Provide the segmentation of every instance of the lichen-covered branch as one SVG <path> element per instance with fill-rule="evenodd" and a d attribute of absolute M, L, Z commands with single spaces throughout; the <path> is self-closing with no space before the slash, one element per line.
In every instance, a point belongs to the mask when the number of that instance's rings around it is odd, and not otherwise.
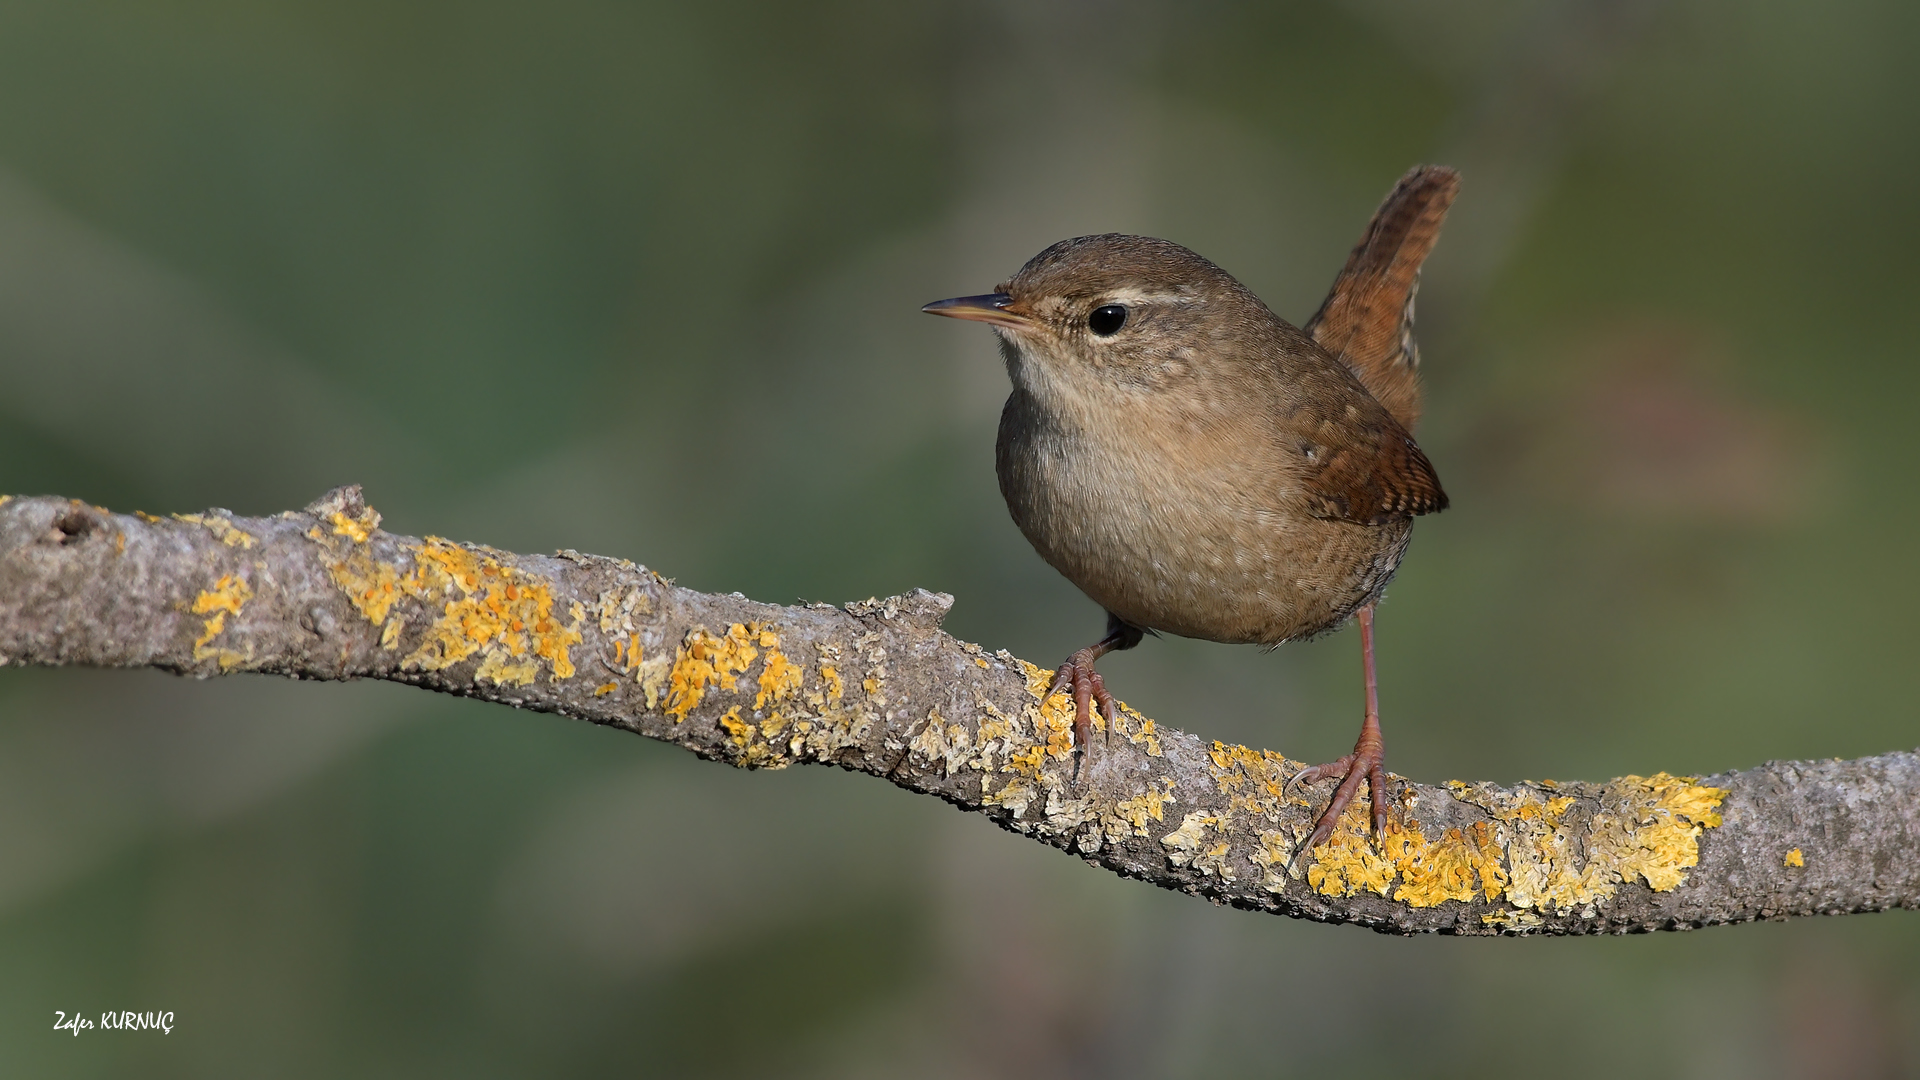
<path fill-rule="evenodd" d="M 779 607 L 684 589 L 632 562 L 565 552 L 543 557 L 384 532 L 357 488 L 340 488 L 300 512 L 244 519 L 219 510 L 168 517 L 117 514 L 70 499 L 0 497 L 0 664 L 142 666 L 205 677 L 243 670 L 314 679 L 380 678 L 621 727 L 743 768 L 831 762 L 933 796 L 1126 876 L 1244 907 L 1401 933 L 1615 933 L 1920 905 L 1920 755 L 1904 752 L 1852 761 L 1778 763 L 1713 777 L 1625 776 L 1605 783 L 1417 784 L 1393 777 L 1396 806 L 1383 845 L 1369 839 L 1364 795 L 1322 849 L 1297 851 L 1331 785 L 1289 791 L 1283 782 L 1303 766 L 1277 753 L 1199 739 L 1122 708 L 1111 735 L 1097 739 L 1084 778 L 1075 781 L 1070 702 L 1044 696 L 1051 673 L 940 632 L 951 597 L 925 592 L 847 606 Z"/>

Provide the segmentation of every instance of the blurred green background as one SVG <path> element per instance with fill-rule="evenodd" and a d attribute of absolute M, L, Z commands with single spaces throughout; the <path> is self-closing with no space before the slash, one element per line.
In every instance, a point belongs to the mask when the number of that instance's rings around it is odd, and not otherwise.
<path fill-rule="evenodd" d="M 1920 744 L 1913 687 L 1920 264 L 1920 7 L 1884 0 L 1818 5 L 1721 2 L 740 4 L 0 0 L 0 491 L 75 495 L 119 510 L 277 512 L 358 481 L 395 531 L 634 557 L 695 588 L 837 602 L 921 586 L 955 593 L 954 634 L 1050 664 L 1100 630 L 1100 612 L 1032 555 L 999 504 L 990 447 L 1005 380 L 987 331 L 918 315 L 923 301 L 987 289 L 1052 240 L 1109 229 L 1167 236 L 1213 257 L 1296 322 L 1310 314 L 1380 196 L 1414 162 L 1455 164 L 1466 182 L 1420 301 L 1430 408 L 1421 434 L 1454 508 L 1425 520 L 1381 616 L 1383 699 L 1394 770 L 1428 781 L 1717 771 L 1777 758 L 1863 755 Z M 1920 922 L 1909 912 L 1607 940 L 1404 940 L 1232 911 L 1122 880 L 872 779 L 815 768 L 747 775 L 620 733 L 391 686 L 182 681 L 149 672 L 0 671 L 0 1071 L 11 1076 L 1443 1076 L 1864 1077 L 1920 1075 Z M 1161 639 L 1102 665 L 1119 694 L 1168 724 L 1322 761 L 1349 747 L 1359 709 L 1357 646 L 1350 632 L 1276 652 Z M 54 1011 L 174 1010 L 174 1034 L 52 1033 Z"/>

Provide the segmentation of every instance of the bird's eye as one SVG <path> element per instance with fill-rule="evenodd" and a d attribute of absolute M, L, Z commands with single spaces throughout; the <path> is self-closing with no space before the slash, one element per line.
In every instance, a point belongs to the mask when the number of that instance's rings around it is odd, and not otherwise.
<path fill-rule="evenodd" d="M 1128 317 L 1128 310 L 1124 305 L 1110 304 L 1093 309 L 1088 318 L 1088 325 L 1094 334 L 1101 336 L 1109 336 L 1119 331 Z"/>

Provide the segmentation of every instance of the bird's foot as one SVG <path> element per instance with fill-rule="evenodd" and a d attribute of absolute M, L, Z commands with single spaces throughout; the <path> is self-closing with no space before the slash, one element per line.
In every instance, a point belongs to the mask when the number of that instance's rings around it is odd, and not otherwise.
<path fill-rule="evenodd" d="M 1329 839 L 1338 821 L 1357 794 L 1362 779 L 1368 783 L 1373 833 L 1377 840 L 1384 839 L 1387 824 L 1388 804 L 1383 742 L 1380 737 L 1377 717 L 1369 715 L 1366 720 L 1354 752 L 1335 761 L 1302 769 L 1287 781 L 1286 786 L 1311 784 L 1321 780 L 1338 777 L 1341 781 L 1303 848 L 1310 851 Z"/>
<path fill-rule="evenodd" d="M 1064 689 L 1071 692 L 1075 704 L 1074 737 L 1076 750 L 1084 760 L 1090 740 L 1092 704 L 1097 701 L 1100 707 L 1109 739 L 1118 713 L 1114 697 L 1105 687 L 1101 675 L 1094 669 L 1094 663 L 1107 650 L 1092 645 L 1074 653 L 1057 670 L 1048 692 L 1048 698 Z M 1077 760 L 1075 772 L 1078 777 L 1079 764 Z"/>

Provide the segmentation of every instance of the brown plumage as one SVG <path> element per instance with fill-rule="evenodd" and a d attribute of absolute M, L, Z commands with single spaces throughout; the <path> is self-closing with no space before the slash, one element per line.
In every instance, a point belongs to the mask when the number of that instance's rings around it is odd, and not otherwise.
<path fill-rule="evenodd" d="M 1085 748 L 1093 700 L 1110 719 L 1115 707 L 1092 664 L 1104 652 L 1137 644 L 1144 630 L 1267 646 L 1327 631 L 1361 611 L 1371 688 L 1371 607 L 1391 579 L 1406 549 L 1413 517 L 1448 505 L 1437 475 L 1409 433 L 1420 401 L 1410 320 L 1420 261 L 1430 249 L 1457 182 L 1451 170 L 1427 168 L 1411 172 L 1388 198 L 1306 332 L 1284 321 L 1224 270 L 1176 243 L 1111 233 L 1062 241 L 1036 256 L 994 293 L 928 304 L 929 312 L 988 322 L 996 331 L 1013 385 L 1000 425 L 996 459 L 1000 484 L 1013 518 L 1040 555 L 1109 612 L 1109 634 L 1062 665 L 1055 685 L 1071 687 L 1077 702 L 1076 738 Z M 1384 821 L 1378 746 L 1321 770 L 1353 777 L 1341 788 L 1349 800 L 1362 774 L 1374 777 L 1376 827 Z M 1338 792 L 1321 825 L 1327 831 L 1345 803 Z M 1370 706 L 1367 729 L 1378 744 L 1377 721 Z"/>

